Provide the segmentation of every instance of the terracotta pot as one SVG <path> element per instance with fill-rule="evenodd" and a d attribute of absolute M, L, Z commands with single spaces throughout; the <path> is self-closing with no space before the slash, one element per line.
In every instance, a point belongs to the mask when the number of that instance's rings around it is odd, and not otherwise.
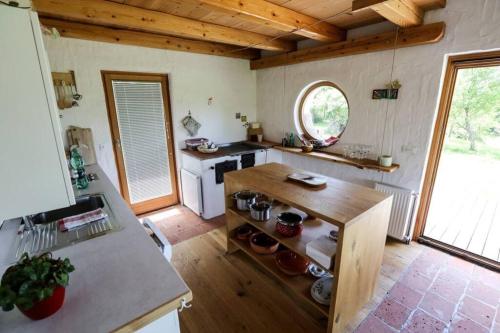
<path fill-rule="evenodd" d="M 280 243 L 262 232 L 256 232 L 250 236 L 249 241 L 250 239 L 250 245 L 254 252 L 261 254 L 272 254 L 277 251 Z"/>
<path fill-rule="evenodd" d="M 62 306 L 64 302 L 65 294 L 65 287 L 59 286 L 54 289 L 52 296 L 45 299 L 34 304 L 32 308 L 26 309 L 22 309 L 18 307 L 21 312 L 29 318 L 33 320 L 39 320 L 47 317 L 53 314 L 59 310 Z"/>

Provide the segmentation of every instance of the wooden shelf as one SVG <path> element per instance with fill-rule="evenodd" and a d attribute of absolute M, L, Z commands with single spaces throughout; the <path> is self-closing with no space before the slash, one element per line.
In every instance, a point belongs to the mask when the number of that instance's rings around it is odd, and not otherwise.
<path fill-rule="evenodd" d="M 398 169 L 401 166 L 398 164 L 393 164 L 389 167 L 380 166 L 376 160 L 368 159 L 353 159 L 344 157 L 343 155 L 331 152 L 319 151 L 314 151 L 307 153 L 303 152 L 301 148 L 287 147 L 279 146 L 275 146 L 273 148 L 286 152 L 299 155 L 328 161 L 341 164 L 348 165 L 361 169 L 375 170 L 375 171 L 391 173 Z"/>
<path fill-rule="evenodd" d="M 231 208 L 226 211 L 226 214 L 232 214 L 265 233 L 296 253 L 303 256 L 307 256 L 306 251 L 306 244 L 324 235 L 329 235 L 330 230 L 338 230 L 338 227 L 319 219 L 309 219 L 304 221 L 303 225 L 304 227 L 301 235 L 293 237 L 285 237 L 275 231 L 276 217 L 279 214 L 284 211 L 289 211 L 297 213 L 301 215 L 305 215 L 304 213 L 291 207 L 280 204 L 272 209 L 271 218 L 267 221 L 256 221 L 252 219 L 248 211 L 241 211 Z"/>
<path fill-rule="evenodd" d="M 275 163 L 270 163 L 264 165 L 226 173 L 224 177 L 226 208 L 226 252 L 230 253 L 241 250 L 279 280 L 288 289 L 295 292 L 299 299 L 319 310 L 328 317 L 327 333 L 344 333 L 349 322 L 374 295 L 382 261 L 393 197 L 369 188 L 326 177 L 327 183 L 325 187 L 317 189 L 286 180 L 289 174 L 303 171 Z M 251 225 L 279 241 L 282 245 L 301 255 L 305 255 L 306 243 L 328 233 L 338 227 L 339 234 L 333 271 L 334 279 L 331 292 L 332 298 L 329 308 L 316 303 L 309 294 L 314 278 L 307 276 L 290 277 L 281 272 L 275 263 L 274 256 L 262 256 L 254 253 L 247 242 L 234 239 L 236 229 L 245 224 Z M 254 221 L 249 213 L 236 210 L 233 194 L 245 190 L 250 190 L 261 193 L 280 202 L 273 209 L 270 220 L 265 222 Z M 296 210 L 317 218 L 304 222 L 304 230 L 300 236 L 287 238 L 275 233 L 275 215 L 284 210 Z"/>
<path fill-rule="evenodd" d="M 309 275 L 289 276 L 282 272 L 277 266 L 275 260 L 275 254 L 269 255 L 261 255 L 254 252 L 247 241 L 238 240 L 238 239 L 231 238 L 230 240 L 235 246 L 243 251 L 267 271 L 270 273 L 294 293 L 306 301 L 325 316 L 328 317 L 329 313 L 329 307 L 318 303 L 311 297 L 310 292 L 311 287 L 316 278 L 312 277 Z"/>

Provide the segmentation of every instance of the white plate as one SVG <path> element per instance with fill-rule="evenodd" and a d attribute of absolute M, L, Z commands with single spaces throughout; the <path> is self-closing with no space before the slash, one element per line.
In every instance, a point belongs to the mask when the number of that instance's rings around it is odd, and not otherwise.
<path fill-rule="evenodd" d="M 309 273 L 313 276 L 317 278 L 328 277 L 332 277 L 332 275 L 325 269 L 319 265 L 312 263 L 311 263 L 308 268 Z"/>
<path fill-rule="evenodd" d="M 311 290 L 311 295 L 314 300 L 321 304 L 326 305 L 330 305 L 332 285 L 333 283 L 333 277 L 324 277 L 312 283 Z"/>

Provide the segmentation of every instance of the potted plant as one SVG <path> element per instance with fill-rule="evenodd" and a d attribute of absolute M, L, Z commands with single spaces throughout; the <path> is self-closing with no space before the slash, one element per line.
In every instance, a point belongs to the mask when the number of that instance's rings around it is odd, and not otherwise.
<path fill-rule="evenodd" d="M 18 263 L 8 268 L 5 272 L 1 279 L 0 286 L 0 305 L 4 311 L 10 311 L 16 306 L 21 312 L 31 319 L 36 320 L 42 319 L 51 315 L 59 310 L 64 302 L 65 288 L 68 284 L 70 272 L 74 271 L 74 267 L 68 258 L 62 259 L 52 259 L 52 253 L 48 252 L 38 256 L 29 257 L 27 253 L 23 254 Z"/>

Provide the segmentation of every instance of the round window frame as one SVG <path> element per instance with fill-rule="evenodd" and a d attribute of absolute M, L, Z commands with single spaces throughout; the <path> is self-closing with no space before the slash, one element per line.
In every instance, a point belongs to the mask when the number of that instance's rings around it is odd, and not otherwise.
<path fill-rule="evenodd" d="M 306 128 L 303 121 L 303 109 L 306 98 L 310 95 L 311 92 L 320 87 L 326 86 L 334 88 L 338 90 L 344 97 L 346 101 L 347 105 L 347 111 L 348 113 L 347 122 L 344 128 L 341 133 L 337 136 L 338 140 L 342 136 L 346 129 L 349 122 L 350 110 L 349 100 L 343 90 L 339 86 L 332 82 L 328 81 L 320 81 L 310 85 L 306 90 L 301 93 L 300 100 L 297 111 L 298 120 L 301 132 L 309 140 L 325 140 L 323 139 L 317 138 L 309 133 Z"/>

